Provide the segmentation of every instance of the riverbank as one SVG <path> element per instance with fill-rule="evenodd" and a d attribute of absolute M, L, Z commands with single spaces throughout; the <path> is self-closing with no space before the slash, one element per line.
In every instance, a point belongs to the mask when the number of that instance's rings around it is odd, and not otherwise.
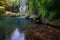
<path fill-rule="evenodd" d="M 16 17 L 20 16 L 20 13 L 10 12 L 12 11 L 6 11 L 6 12 L 1 14 L 1 16 L 10 17 Z"/>
<path fill-rule="evenodd" d="M 27 27 L 25 31 L 26 33 L 26 40 L 60 40 L 60 29 L 58 29 L 48 26 L 44 25 L 40 24 L 42 25 L 33 24 L 31 25 L 28 26 L 30 27 Z"/>

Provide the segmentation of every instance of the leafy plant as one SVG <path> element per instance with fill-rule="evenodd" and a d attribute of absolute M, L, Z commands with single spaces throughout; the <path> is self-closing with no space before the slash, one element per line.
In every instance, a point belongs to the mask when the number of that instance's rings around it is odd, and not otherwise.
<path fill-rule="evenodd" d="M 51 11 L 48 17 L 48 19 L 52 20 L 55 16 L 56 14 L 56 12 L 55 11 Z"/>
<path fill-rule="evenodd" d="M 29 0 L 27 1 L 28 5 L 28 10 L 27 8 L 28 12 L 29 13 L 36 12 L 43 17 L 47 17 L 49 19 L 53 19 L 55 17 L 56 13 L 54 10 L 55 10 L 54 1 L 55 0 Z"/>

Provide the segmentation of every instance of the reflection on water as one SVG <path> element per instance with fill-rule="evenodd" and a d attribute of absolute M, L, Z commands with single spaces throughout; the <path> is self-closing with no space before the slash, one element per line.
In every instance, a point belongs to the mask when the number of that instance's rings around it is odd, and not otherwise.
<path fill-rule="evenodd" d="M 20 33 L 18 29 L 19 28 L 16 28 L 13 33 L 11 37 L 11 40 L 24 40 L 24 33 Z"/>
<path fill-rule="evenodd" d="M 26 26 L 27 25 L 32 24 L 24 18 L 12 17 L 1 17 L 0 20 L 0 27 L 3 27 L 1 28 L 5 30 L 2 30 L 2 32 L 0 36 L 0 39 L 2 36 L 2 40 L 3 39 L 2 35 L 5 35 L 5 40 L 24 40 L 24 35 L 23 31 Z M 19 30 L 19 31 L 18 32 L 18 30 Z M 22 30 L 22 31 L 21 32 L 21 30 Z M 4 31 L 4 34 L 3 33 Z M 20 36 L 19 37 L 19 35 L 20 35 Z"/>

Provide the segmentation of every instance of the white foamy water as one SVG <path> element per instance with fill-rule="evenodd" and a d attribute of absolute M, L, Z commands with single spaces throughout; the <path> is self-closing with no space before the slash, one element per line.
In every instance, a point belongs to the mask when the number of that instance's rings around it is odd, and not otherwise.
<path fill-rule="evenodd" d="M 24 33 L 20 33 L 18 29 L 19 28 L 16 28 L 13 33 L 11 37 L 11 40 L 24 40 Z"/>
<path fill-rule="evenodd" d="M 20 4 L 19 10 L 20 14 L 21 15 L 25 15 L 26 13 L 26 0 L 19 0 L 21 1 Z"/>
<path fill-rule="evenodd" d="M 19 16 L 21 17 L 16 17 L 19 18 L 25 18 L 25 16 Z"/>

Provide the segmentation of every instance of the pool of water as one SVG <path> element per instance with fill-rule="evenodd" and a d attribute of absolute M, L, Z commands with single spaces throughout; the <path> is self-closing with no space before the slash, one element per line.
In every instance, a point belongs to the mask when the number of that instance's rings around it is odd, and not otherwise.
<path fill-rule="evenodd" d="M 0 40 L 25 40 L 24 37 L 25 39 L 24 32 L 24 27 L 25 29 L 27 25 L 31 24 L 29 21 L 24 18 L 16 17 L 0 17 Z"/>

